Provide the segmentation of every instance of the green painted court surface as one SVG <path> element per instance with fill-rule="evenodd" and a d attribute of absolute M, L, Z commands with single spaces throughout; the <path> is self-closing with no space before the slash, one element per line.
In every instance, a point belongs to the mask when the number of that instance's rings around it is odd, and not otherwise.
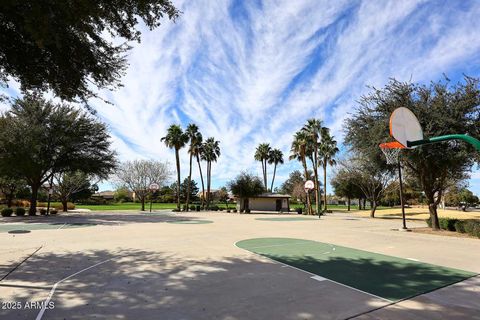
<path fill-rule="evenodd" d="M 44 223 L 25 223 L 21 224 L 12 224 L 0 225 L 0 232 L 8 232 L 14 230 L 27 230 L 31 231 L 36 230 L 61 229 L 77 228 L 93 226 L 96 224 L 88 223 L 50 223 L 52 224 Z"/>
<path fill-rule="evenodd" d="M 305 221 L 310 220 L 310 221 L 314 220 L 318 220 L 318 218 L 314 219 L 316 218 L 298 217 L 279 217 L 277 218 L 257 218 L 254 220 L 267 221 Z"/>
<path fill-rule="evenodd" d="M 285 238 L 257 238 L 240 241 L 236 243 L 238 247 L 319 276 L 392 301 L 396 301 L 412 297 L 421 294 L 461 281 L 476 275 L 475 273 L 410 260 L 356 249 L 308 240 Z"/>

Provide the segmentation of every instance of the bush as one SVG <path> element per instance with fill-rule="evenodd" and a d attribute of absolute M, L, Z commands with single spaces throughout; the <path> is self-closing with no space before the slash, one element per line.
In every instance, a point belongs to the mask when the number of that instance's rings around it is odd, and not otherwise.
<path fill-rule="evenodd" d="M 237 209 L 233 209 L 232 212 L 235 213 L 237 212 Z"/>
<path fill-rule="evenodd" d="M 47 211 L 47 210 L 43 208 L 39 210 L 39 211 L 41 215 L 46 215 Z"/>
<path fill-rule="evenodd" d="M 470 235 L 475 236 L 480 238 L 480 220 L 466 220 L 464 226 L 465 232 L 469 234 Z"/>
<path fill-rule="evenodd" d="M 245 212 L 246 213 L 250 213 L 252 211 L 250 209 L 246 209 Z"/>
<path fill-rule="evenodd" d="M 199 212 L 201 208 L 200 205 L 196 205 L 196 211 Z"/>
<path fill-rule="evenodd" d="M 302 208 L 297 208 L 296 210 L 297 214 L 302 214 L 302 210 L 303 212 Z"/>
<path fill-rule="evenodd" d="M 72 202 L 67 202 L 67 210 L 74 210 L 75 208 L 75 204 L 71 203 Z M 57 210 L 63 210 L 63 205 L 61 204 L 56 204 L 56 205 L 52 207 L 55 208 Z"/>
<path fill-rule="evenodd" d="M 1 215 L 4 217 L 10 217 L 13 213 L 13 209 L 9 208 L 4 208 L 3 210 L 2 208 Z"/>
<path fill-rule="evenodd" d="M 50 211 L 50 214 L 55 215 L 59 212 L 58 211 L 54 209 Z"/>
<path fill-rule="evenodd" d="M 24 216 L 26 214 L 26 210 L 25 209 L 21 207 L 17 207 L 15 210 L 16 217 L 17 216 Z"/>
<path fill-rule="evenodd" d="M 228 209 L 225 211 L 228 213 L 232 212 Z"/>
<path fill-rule="evenodd" d="M 439 218 L 439 224 L 441 229 L 451 231 L 455 231 L 455 224 L 458 220 L 459 219 L 445 218 Z"/>
<path fill-rule="evenodd" d="M 219 209 L 220 208 L 216 205 L 213 205 L 212 207 L 211 205 L 209 209 L 212 211 L 218 211 Z"/>
<path fill-rule="evenodd" d="M 196 206 L 194 205 L 190 205 L 189 208 L 191 211 L 195 211 L 196 210 Z"/>
<path fill-rule="evenodd" d="M 176 208 L 171 211 L 173 212 L 179 212 L 182 211 Z"/>
<path fill-rule="evenodd" d="M 455 230 L 460 233 L 464 233 L 466 232 L 465 229 L 465 222 L 467 221 L 459 220 L 456 222 L 455 223 Z"/>
<path fill-rule="evenodd" d="M 182 211 L 185 211 L 183 212 L 187 211 L 187 205 L 183 204 L 185 205 L 182 205 Z"/>

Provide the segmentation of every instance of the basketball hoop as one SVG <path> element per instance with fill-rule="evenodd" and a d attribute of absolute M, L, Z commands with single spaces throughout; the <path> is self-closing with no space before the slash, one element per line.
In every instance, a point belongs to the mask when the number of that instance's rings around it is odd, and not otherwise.
<path fill-rule="evenodd" d="M 391 165 L 399 163 L 398 162 L 399 155 L 401 150 L 405 148 L 402 144 L 397 141 L 392 141 L 394 142 L 389 142 L 380 144 L 379 146 L 381 150 L 385 156 L 387 164 Z"/>

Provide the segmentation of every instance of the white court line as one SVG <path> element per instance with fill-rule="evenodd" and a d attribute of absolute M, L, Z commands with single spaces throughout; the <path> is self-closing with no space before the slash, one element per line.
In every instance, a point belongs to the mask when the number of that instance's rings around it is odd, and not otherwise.
<path fill-rule="evenodd" d="M 58 230 L 62 229 L 67 223 L 64 223 L 62 226 L 57 229 Z"/>
<path fill-rule="evenodd" d="M 105 263 L 115 258 L 111 258 L 106 260 L 105 260 L 89 267 L 83 269 L 73 274 L 62 279 L 54 284 L 47 298 L 44 302 L 42 306 L 42 308 L 36 318 L 36 320 L 41 320 L 46 309 L 46 307 L 49 303 L 50 302 L 57 287 L 60 283 L 73 277 L 81 273 L 97 266 Z"/>
<path fill-rule="evenodd" d="M 319 276 L 313 273 L 284 263 L 270 258 L 260 254 L 241 248 L 237 246 L 237 241 L 233 244 L 238 248 L 248 252 L 251 253 L 258 255 L 271 261 L 282 265 L 302 272 L 311 275 L 311 279 L 312 278 Z M 376 295 L 350 286 L 333 280 L 328 278 L 323 278 L 329 281 L 356 291 L 359 292 L 369 295 L 388 302 L 392 304 L 393 301 Z"/>
<path fill-rule="evenodd" d="M 322 281 L 329 280 L 325 278 L 317 275 L 317 276 L 310 277 L 313 279 L 318 281 Z"/>
<path fill-rule="evenodd" d="M 419 262 L 420 260 L 412 258 L 405 258 L 408 260 Z"/>

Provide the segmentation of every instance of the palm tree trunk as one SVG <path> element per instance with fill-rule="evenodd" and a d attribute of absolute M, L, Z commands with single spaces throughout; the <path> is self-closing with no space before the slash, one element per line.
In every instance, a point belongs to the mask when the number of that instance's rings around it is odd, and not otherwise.
<path fill-rule="evenodd" d="M 264 169 L 265 171 L 264 175 L 265 187 L 267 193 L 268 191 L 268 184 L 267 169 L 267 159 L 263 160 L 265 161 Z"/>
<path fill-rule="evenodd" d="M 305 180 L 308 180 L 308 172 L 307 168 L 306 161 L 305 157 L 302 158 L 302 163 L 304 168 Z M 306 197 L 307 205 L 307 214 L 310 215 L 311 215 L 311 210 L 310 197 L 308 193 L 307 193 Z"/>
<path fill-rule="evenodd" d="M 210 207 L 210 186 L 211 188 L 210 182 L 211 184 L 210 174 L 211 166 L 210 161 L 207 161 L 207 211 Z"/>
<path fill-rule="evenodd" d="M 327 211 L 327 187 L 326 183 L 327 175 L 326 171 L 327 167 L 326 161 L 324 164 L 324 196 L 324 210 Z"/>
<path fill-rule="evenodd" d="M 314 160 L 314 165 L 313 163 L 314 171 L 314 176 L 315 180 L 314 183 L 315 195 L 316 211 L 318 215 L 320 211 L 319 198 L 319 194 L 318 175 L 318 149 L 317 144 L 315 141 Z"/>
<path fill-rule="evenodd" d="M 275 162 L 274 166 L 274 170 L 272 179 L 271 188 L 271 192 L 273 192 L 273 187 L 276 173 L 276 169 L 277 165 Z"/>
<path fill-rule="evenodd" d="M 261 162 L 262 166 L 262 173 L 264 182 L 264 186 L 266 192 L 267 190 L 266 174 L 266 173 L 264 160 L 262 158 Z"/>
<path fill-rule="evenodd" d="M 201 199 L 202 209 L 204 208 L 205 196 L 205 191 L 204 182 L 200 160 L 199 156 L 197 154 L 197 161 L 199 169 L 200 177 L 201 177 L 202 191 L 202 195 Z"/>
<path fill-rule="evenodd" d="M 186 205 L 186 211 L 190 210 L 189 209 L 190 191 L 191 187 L 191 183 L 192 167 L 192 159 L 193 155 L 191 154 L 190 153 L 189 171 L 188 184 L 187 188 Z"/>
<path fill-rule="evenodd" d="M 175 150 L 176 160 L 177 178 L 177 209 L 180 210 L 180 168 L 179 153 L 179 149 L 176 148 Z"/>

